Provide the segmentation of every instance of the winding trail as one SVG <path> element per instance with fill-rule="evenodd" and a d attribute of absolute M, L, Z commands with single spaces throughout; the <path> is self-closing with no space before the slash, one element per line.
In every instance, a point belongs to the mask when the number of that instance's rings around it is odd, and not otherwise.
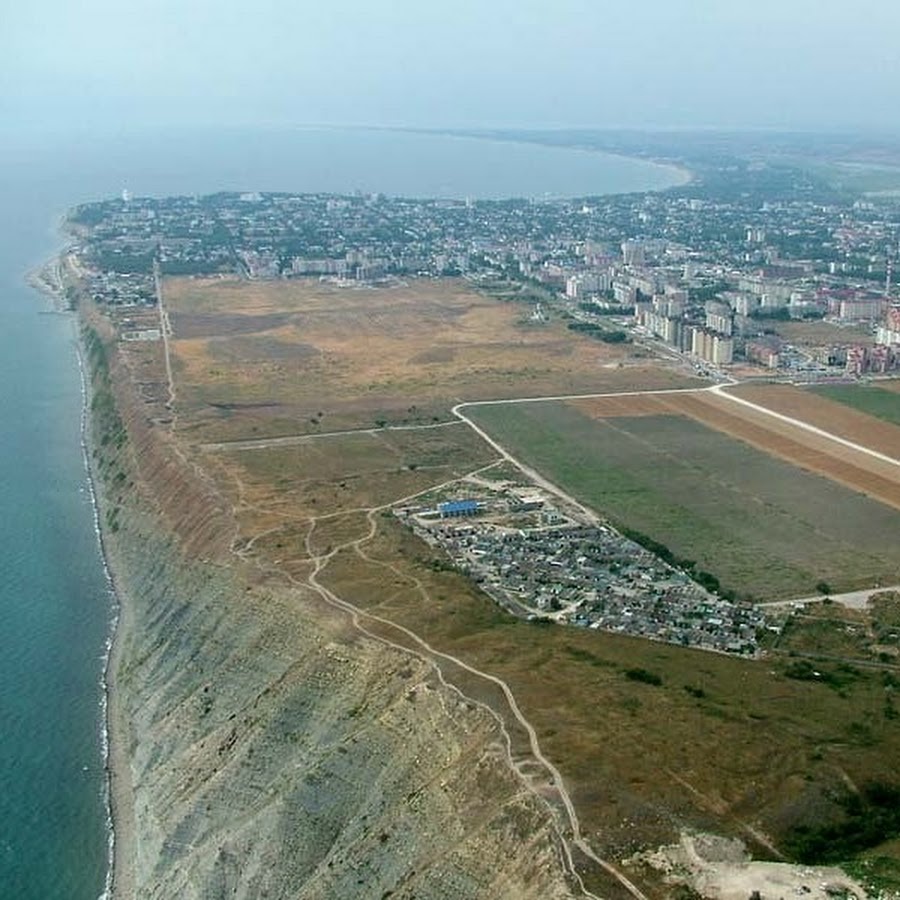
<path fill-rule="evenodd" d="M 527 478 L 577 511 L 589 522 L 600 522 L 601 516 L 517 458 L 466 413 L 475 407 L 592 399 L 710 393 L 879 460 L 900 466 L 899 460 L 734 395 L 726 389 L 732 385 L 718 384 L 697 388 L 575 394 L 461 402 L 451 408 L 455 421 L 418 425 L 360 429 L 227 442 L 201 445 L 207 451 L 263 449 L 346 435 L 435 429 L 465 424 L 499 454 L 500 459 L 469 473 L 381 505 L 353 510 L 367 515 L 368 533 L 320 553 L 312 546 L 317 522 L 335 516 L 331 514 L 309 517 L 305 541 L 306 559 L 312 571 L 301 579 L 273 565 L 272 569 L 298 587 L 309 589 L 331 606 L 348 615 L 355 628 L 373 640 L 404 653 L 411 653 L 433 667 L 442 686 L 491 715 L 497 722 L 504 737 L 508 764 L 534 796 L 544 803 L 558 821 L 558 832 L 567 870 L 586 898 L 600 899 L 586 888 L 577 868 L 573 848 L 613 878 L 637 900 L 649 899 L 617 866 L 596 854 L 583 835 L 577 811 L 559 770 L 542 751 L 535 729 L 522 711 L 509 684 L 497 675 L 481 670 L 458 657 L 438 649 L 406 626 L 353 604 L 322 583 L 320 576 L 338 552 L 351 549 L 371 564 L 384 566 L 409 582 L 427 598 L 428 590 L 419 578 L 366 554 L 363 548 L 378 534 L 377 515 L 424 493 L 445 487 L 506 462 L 518 468 Z M 511 718 L 527 737 L 531 760 L 515 761 L 512 740 L 504 717 L 488 704 L 469 696 L 449 681 L 444 670 L 448 665 L 498 688 Z M 166 321 L 160 295 L 160 313 L 166 349 L 167 374 L 170 381 L 170 403 L 174 405 L 175 396 L 168 351 Z M 547 785 L 535 784 L 534 774 L 526 774 L 524 766 L 536 764 L 546 773 Z M 258 534 L 236 555 L 248 560 Z M 396 641 L 372 629 L 376 626 L 398 635 Z M 765 837 L 753 831 L 754 838 L 766 844 Z M 549 788 L 556 803 L 546 797 Z"/>
<path fill-rule="evenodd" d="M 618 867 L 598 855 L 583 836 L 576 809 L 559 770 L 543 753 L 534 727 L 523 713 L 509 684 L 500 677 L 476 668 L 458 657 L 437 649 L 414 631 L 390 619 L 359 607 L 337 594 L 318 579 L 336 555 L 350 548 L 370 563 L 390 569 L 428 597 L 427 587 L 416 576 L 369 556 L 362 548 L 378 534 L 377 516 L 395 506 L 412 500 L 424 493 L 443 488 L 496 467 L 506 458 L 495 460 L 472 471 L 381 505 L 351 511 L 365 513 L 368 525 L 366 534 L 320 552 L 313 547 L 313 539 L 318 522 L 344 513 L 310 517 L 304 541 L 306 560 L 313 568 L 305 578 L 298 578 L 279 566 L 250 555 L 252 542 L 240 550 L 231 548 L 236 556 L 286 580 L 294 586 L 311 590 L 329 605 L 348 615 L 355 628 L 370 639 L 405 654 L 413 654 L 433 669 L 441 685 L 467 703 L 483 710 L 497 723 L 503 738 L 507 763 L 527 791 L 546 808 L 554 821 L 566 870 L 584 897 L 593 900 L 602 900 L 587 888 L 576 864 L 573 847 L 613 878 L 637 900 L 650 900 Z M 449 680 L 444 670 L 448 665 L 499 688 L 512 718 L 527 736 L 530 758 L 516 762 L 513 751 L 513 741 L 504 716 L 487 703 L 468 695 Z M 546 773 L 546 783 L 525 772 L 524 768 L 536 764 Z M 400 640 L 394 640 L 374 630 L 372 625 L 395 632 Z M 555 804 L 547 796 L 548 791 L 556 800 Z"/>
<path fill-rule="evenodd" d="M 564 810 L 571 839 L 560 833 L 570 873 L 577 881 L 585 897 L 600 900 L 587 889 L 577 871 L 569 842 L 616 880 L 638 900 L 648 900 L 645 894 L 613 864 L 597 855 L 583 837 L 576 809 L 559 770 L 542 752 L 535 729 L 522 712 L 508 683 L 497 676 L 474 667 L 460 658 L 435 648 L 419 635 L 403 625 L 365 610 L 340 597 L 319 581 L 318 577 L 335 554 L 350 547 L 357 549 L 374 538 L 377 532 L 376 514 L 418 496 L 425 491 L 368 510 L 369 532 L 362 537 L 345 543 L 324 554 L 316 554 L 311 546 L 316 520 L 312 519 L 306 538 L 306 551 L 315 568 L 302 584 L 310 588 L 331 605 L 349 614 L 355 626 L 370 637 L 404 652 L 413 652 L 433 665 L 438 672 L 441 683 L 469 701 L 489 711 L 501 726 L 507 746 L 508 761 L 534 794 L 544 799 L 513 761 L 511 738 L 500 716 L 486 704 L 467 696 L 457 687 L 449 683 L 440 667 L 441 660 L 499 688 L 514 719 L 527 735 L 532 758 L 549 774 L 549 783 Z M 376 623 L 398 632 L 413 642 L 414 648 L 390 640 L 365 628 L 361 620 Z M 427 594 L 420 580 L 413 579 L 419 589 Z M 497 464 L 492 463 L 476 471 L 483 471 Z"/>

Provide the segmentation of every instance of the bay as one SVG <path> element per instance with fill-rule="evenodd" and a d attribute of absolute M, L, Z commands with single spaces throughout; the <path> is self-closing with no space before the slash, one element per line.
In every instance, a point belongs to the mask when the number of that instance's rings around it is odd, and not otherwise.
<path fill-rule="evenodd" d="M 74 203 L 118 195 L 125 187 L 134 195 L 197 194 L 225 190 L 340 192 L 378 192 L 394 196 L 497 198 L 513 196 L 539 199 L 661 189 L 678 183 L 683 175 L 672 168 L 584 151 L 428 134 L 300 128 L 292 129 L 230 129 L 97 134 L 8 134 L 0 153 L 0 537 L 0 896 L 24 900 L 95 900 L 104 892 L 109 857 L 103 762 L 102 667 L 113 607 L 99 551 L 81 445 L 82 394 L 73 317 L 48 313 L 49 303 L 24 283 L 25 272 L 57 251 L 61 238 L 55 229 L 61 215 Z"/>

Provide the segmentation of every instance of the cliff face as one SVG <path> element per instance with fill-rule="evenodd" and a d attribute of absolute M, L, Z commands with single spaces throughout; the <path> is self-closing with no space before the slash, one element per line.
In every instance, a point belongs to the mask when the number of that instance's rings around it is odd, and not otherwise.
<path fill-rule="evenodd" d="M 122 362 L 94 347 L 96 471 L 101 477 L 108 556 L 122 597 L 123 613 L 113 667 L 114 795 L 118 841 L 116 891 L 119 898 L 354 898 L 552 898 L 569 896 L 552 818 L 508 767 L 502 733 L 492 717 L 441 683 L 428 663 L 359 634 L 348 620 L 312 595 L 240 567 L 228 554 L 230 520 L 225 507 L 131 394 Z"/>

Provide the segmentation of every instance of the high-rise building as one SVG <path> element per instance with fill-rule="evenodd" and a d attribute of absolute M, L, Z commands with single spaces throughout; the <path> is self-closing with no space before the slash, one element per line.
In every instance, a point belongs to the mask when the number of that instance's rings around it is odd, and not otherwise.
<path fill-rule="evenodd" d="M 640 266 L 644 264 L 645 255 L 643 247 L 641 243 L 634 241 L 624 241 L 621 246 L 624 264 L 631 266 Z"/>

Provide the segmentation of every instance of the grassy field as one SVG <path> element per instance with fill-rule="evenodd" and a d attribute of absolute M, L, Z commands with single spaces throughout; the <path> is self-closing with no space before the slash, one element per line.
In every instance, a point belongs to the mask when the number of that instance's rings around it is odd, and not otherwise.
<path fill-rule="evenodd" d="M 872 385 L 835 385 L 818 387 L 811 389 L 816 393 L 843 404 L 896 425 L 900 425 L 900 395 L 896 391 L 888 390 Z"/>
<path fill-rule="evenodd" d="M 550 479 L 614 521 L 653 538 L 718 577 L 725 589 L 764 600 L 810 595 L 819 581 L 827 581 L 837 590 L 900 582 L 900 513 L 819 476 L 808 473 L 681 416 L 645 416 L 595 420 L 562 403 L 480 406 L 470 413 L 495 438 Z"/>
<path fill-rule="evenodd" d="M 177 383 L 181 434 L 194 440 L 213 441 L 263 435 L 310 433 L 388 424 L 423 424 L 448 418 L 450 408 L 460 400 L 687 385 L 690 379 L 631 357 L 632 349 L 610 345 L 570 332 L 561 318 L 538 324 L 529 320 L 531 305 L 479 294 L 461 280 L 413 280 L 407 288 L 339 288 L 312 280 L 249 283 L 235 280 L 167 279 L 164 292 L 175 336 L 171 343 Z"/>
<path fill-rule="evenodd" d="M 332 554 L 318 577 L 343 599 L 417 632 L 432 645 L 508 682 L 547 755 L 560 767 L 592 846 L 614 859 L 675 839 L 680 828 L 692 827 L 741 836 L 757 854 L 773 855 L 757 836 L 763 831 L 780 851 L 788 849 L 794 828 L 836 812 L 835 799 L 848 783 L 893 779 L 900 750 L 900 724 L 886 700 L 894 670 L 860 667 L 849 673 L 824 657 L 814 664 L 827 678 L 807 678 L 789 654 L 854 648 L 813 619 L 795 622 L 784 653 L 756 662 L 581 629 L 534 625 L 512 618 L 381 506 L 494 464 L 497 453 L 462 424 L 436 429 L 325 436 L 344 427 L 442 422 L 458 400 L 533 394 L 688 386 L 693 383 L 667 370 L 634 366 L 622 350 L 573 334 L 560 322 L 537 328 L 525 324 L 522 305 L 476 295 L 460 282 L 427 283 L 394 291 L 341 291 L 314 283 L 258 284 L 181 280 L 165 283 L 173 324 L 179 439 L 233 508 L 238 527 L 233 550 L 261 578 L 307 580 L 314 566 L 307 552 Z M 836 590 L 863 582 L 879 564 L 884 578 L 896 573 L 900 515 L 851 492 L 799 470 L 682 417 L 651 414 L 602 425 L 563 403 L 477 408 L 477 419 L 547 476 L 720 576 L 725 585 L 762 596 L 807 595 L 824 579 Z M 496 687 L 448 663 L 443 674 L 473 699 L 482 700 L 504 716 L 517 759 L 528 743 Z M 202 448 L 206 442 L 284 435 L 308 435 L 289 444 Z M 368 621 L 365 627 L 403 644 L 407 639 L 386 625 Z M 657 684 L 628 677 L 635 668 L 654 674 Z M 603 881 L 591 882 L 603 896 L 616 896 Z"/>
<path fill-rule="evenodd" d="M 874 339 L 868 326 L 859 324 L 837 325 L 823 321 L 811 320 L 813 321 L 791 321 L 785 322 L 777 321 L 770 323 L 777 335 L 786 341 L 798 346 L 813 347 L 836 344 L 873 345 Z"/>
<path fill-rule="evenodd" d="M 900 727 L 886 704 L 883 672 L 819 661 L 816 670 L 827 674 L 827 681 L 798 678 L 789 655 L 757 663 L 580 629 L 539 626 L 508 618 L 460 576 L 448 571 L 397 522 L 385 519 L 365 550 L 368 560 L 348 551 L 335 557 L 324 576 L 331 589 L 415 630 L 433 644 L 507 680 L 537 731 L 544 750 L 558 763 L 574 793 L 583 822 L 595 845 L 617 856 L 644 846 L 671 840 L 679 824 L 711 829 L 749 839 L 756 853 L 767 854 L 746 825 L 753 822 L 778 845 L 792 827 L 827 809 L 826 795 L 840 787 L 841 771 L 860 781 L 893 777 L 892 754 L 900 749 Z M 484 685 L 463 675 L 453 678 L 471 695 L 498 704 Z M 639 667 L 659 677 L 658 685 L 631 678 L 628 673 Z M 384 568 L 403 560 L 400 572 Z"/>

